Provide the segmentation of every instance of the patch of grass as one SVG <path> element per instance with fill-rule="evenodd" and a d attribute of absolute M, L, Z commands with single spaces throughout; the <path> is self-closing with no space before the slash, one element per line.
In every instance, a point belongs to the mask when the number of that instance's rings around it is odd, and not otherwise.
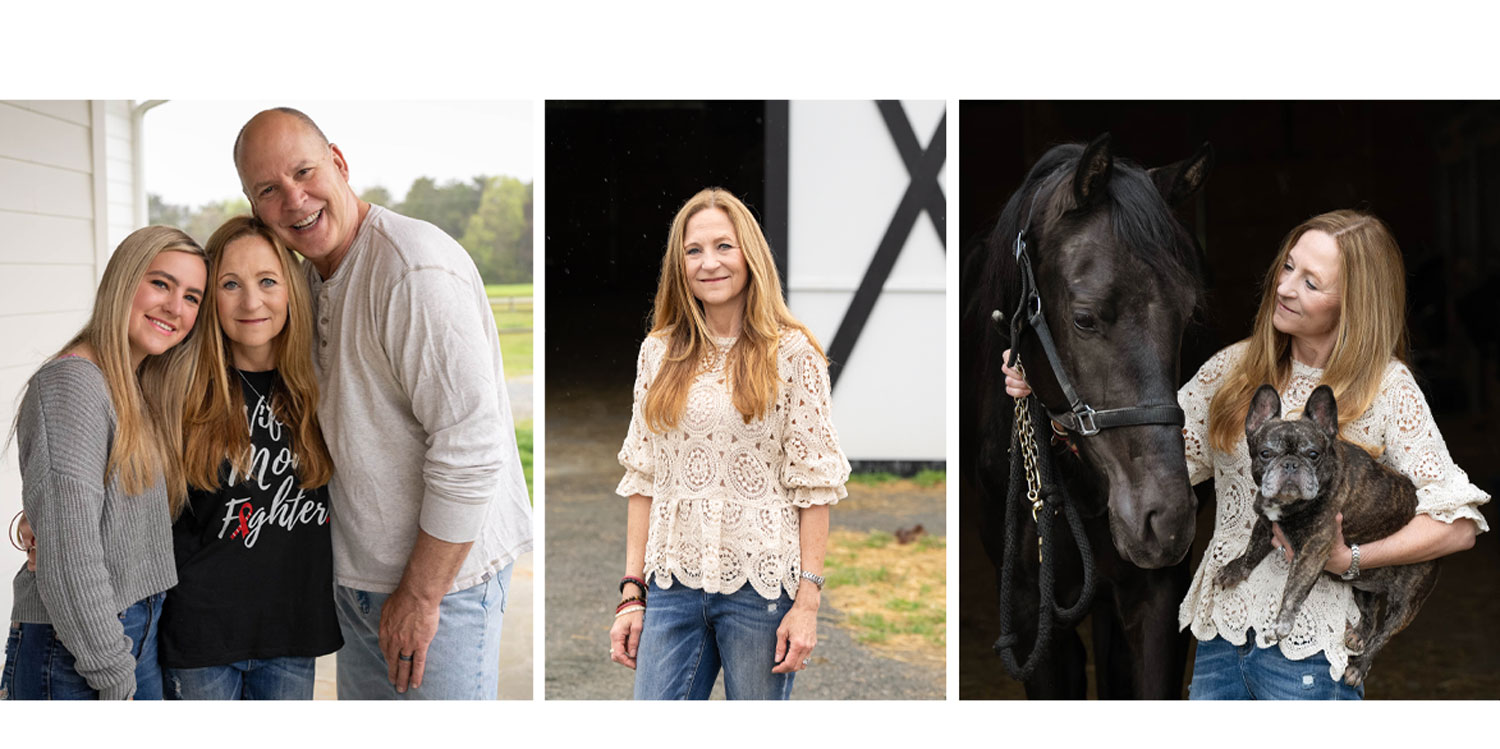
<path fill-rule="evenodd" d="M 846 567 L 842 566 L 829 572 L 824 586 L 830 587 L 851 586 L 864 586 L 887 582 L 889 578 L 889 572 L 886 568 L 866 569 L 852 566 Z"/>
<path fill-rule="evenodd" d="M 916 540 L 915 545 L 918 550 L 945 549 L 946 545 L 945 539 L 931 534 L 923 534 Z"/>
<path fill-rule="evenodd" d="M 925 488 L 930 488 L 946 484 L 946 471 L 940 470 L 925 469 L 918 472 L 911 480 L 919 486 Z"/>
<path fill-rule="evenodd" d="M 887 600 L 885 604 L 886 608 L 898 612 L 914 612 L 921 610 L 921 604 L 918 600 L 908 599 L 893 598 Z"/>
<path fill-rule="evenodd" d="M 848 480 L 848 484 L 856 486 L 886 488 L 899 490 L 928 489 L 945 486 L 946 480 L 946 471 L 925 469 L 908 479 L 889 472 L 881 471 L 872 471 L 852 473 Z"/>
<path fill-rule="evenodd" d="M 848 483 L 869 486 L 877 486 L 891 483 L 899 480 L 900 477 L 888 472 L 864 472 L 860 473 L 854 473 L 849 476 Z"/>
<path fill-rule="evenodd" d="M 507 378 L 533 374 L 533 333 L 528 331 L 523 333 L 501 333 L 499 337 L 502 353 L 504 371 Z"/>
<path fill-rule="evenodd" d="M 522 284 L 486 284 L 485 288 L 487 296 L 492 297 L 529 297 L 533 296 L 534 284 L 530 283 Z"/>
<path fill-rule="evenodd" d="M 533 311 L 533 305 L 528 303 L 515 305 L 491 304 L 492 311 L 498 330 L 503 333 L 528 330 L 532 329 L 534 320 Z"/>
<path fill-rule="evenodd" d="M 943 661 L 946 642 L 946 553 L 944 540 L 926 534 L 909 544 L 897 544 L 891 534 L 880 531 L 866 533 L 835 531 L 830 533 L 825 573 L 827 580 L 825 590 L 829 603 L 845 616 L 839 624 L 849 629 L 855 639 L 899 659 L 910 657 L 937 662 Z"/>
<path fill-rule="evenodd" d="M 534 507 L 533 473 L 533 448 L 534 444 L 533 427 L 533 420 L 528 419 L 516 424 L 516 437 L 529 497 Z"/>

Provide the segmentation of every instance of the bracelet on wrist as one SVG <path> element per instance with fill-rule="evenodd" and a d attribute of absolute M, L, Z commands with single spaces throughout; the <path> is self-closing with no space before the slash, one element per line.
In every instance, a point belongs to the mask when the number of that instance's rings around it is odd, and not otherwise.
<path fill-rule="evenodd" d="M 824 587 L 826 580 L 823 576 L 813 573 L 807 570 L 802 570 L 800 574 L 800 578 L 812 582 L 821 592 Z"/>
<path fill-rule="evenodd" d="M 638 604 L 634 604 L 616 611 L 615 618 L 617 619 L 625 615 L 639 611 L 639 612 L 643 612 L 647 609 L 644 605 Z"/>
<path fill-rule="evenodd" d="M 1351 560 L 1349 568 L 1343 573 L 1340 576 L 1342 580 L 1349 581 L 1357 579 L 1360 574 L 1359 564 L 1360 560 L 1360 555 L 1359 544 L 1350 544 Z"/>
<path fill-rule="evenodd" d="M 646 604 L 646 602 L 644 598 L 637 596 L 633 596 L 621 600 L 617 607 L 617 612 L 622 609 L 626 608 L 627 606 L 638 605 L 644 608 Z"/>
<path fill-rule="evenodd" d="M 643 576 L 639 576 L 627 575 L 620 580 L 619 587 L 619 591 L 623 596 L 626 583 L 636 585 L 640 591 L 641 596 L 645 596 L 647 592 L 647 584 Z"/>

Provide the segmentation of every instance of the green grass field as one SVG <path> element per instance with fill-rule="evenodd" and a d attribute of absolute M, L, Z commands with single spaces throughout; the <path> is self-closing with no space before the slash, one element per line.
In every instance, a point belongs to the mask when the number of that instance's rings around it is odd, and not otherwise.
<path fill-rule="evenodd" d="M 530 303 L 513 305 L 501 304 L 491 304 L 497 327 L 502 334 L 511 331 L 530 330 L 533 326 L 533 307 Z"/>
<path fill-rule="evenodd" d="M 533 340 L 534 310 L 532 302 L 514 303 L 503 301 L 491 305 L 500 337 L 504 367 L 507 378 L 528 375 L 534 373 L 533 354 Z M 531 298 L 534 288 L 533 284 L 486 284 L 486 292 L 492 299 L 512 297 Z"/>
<path fill-rule="evenodd" d="M 528 331 L 521 333 L 503 333 L 499 335 L 502 352 L 503 363 L 505 374 L 508 379 L 532 374 L 534 370 L 533 363 L 533 334 Z"/>
<path fill-rule="evenodd" d="M 528 284 L 485 284 L 486 295 L 492 298 L 497 297 L 532 297 L 535 284 L 526 283 Z"/>

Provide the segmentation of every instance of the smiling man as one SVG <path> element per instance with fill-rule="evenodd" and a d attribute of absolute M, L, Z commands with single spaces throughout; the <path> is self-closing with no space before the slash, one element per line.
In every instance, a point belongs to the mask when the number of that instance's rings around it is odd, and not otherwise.
<path fill-rule="evenodd" d="M 477 268 L 461 246 L 435 226 L 359 200 L 348 183 L 349 167 L 342 153 L 305 114 L 287 107 L 257 113 L 242 129 L 233 147 L 236 167 L 255 214 L 307 261 L 314 299 L 315 359 L 321 393 L 318 414 L 337 470 L 331 485 L 337 609 L 346 645 L 338 654 L 338 698 L 494 699 L 497 691 L 499 639 L 512 562 L 532 546 L 530 510 L 505 386 L 497 330 Z"/>

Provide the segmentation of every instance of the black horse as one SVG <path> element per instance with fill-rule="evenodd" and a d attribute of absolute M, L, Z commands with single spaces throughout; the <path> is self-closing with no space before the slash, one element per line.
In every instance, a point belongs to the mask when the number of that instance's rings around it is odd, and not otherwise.
<path fill-rule="evenodd" d="M 1034 331 L 1024 327 L 1013 342 L 1009 323 L 1018 305 L 1021 284 L 1014 246 L 1024 229 L 1035 282 L 1062 367 L 1081 399 L 1098 410 L 1154 404 L 1175 404 L 1183 336 L 1201 293 L 1201 262 L 1196 243 L 1174 216 L 1171 208 L 1201 188 L 1212 159 L 1208 144 L 1183 162 L 1149 171 L 1112 155 L 1107 134 L 1087 145 L 1059 145 L 1044 154 L 1009 200 L 983 248 L 965 261 L 964 339 L 972 354 L 965 398 L 965 466 L 981 498 L 985 551 L 1000 567 L 1014 402 L 1003 390 L 1002 351 L 1015 347 L 1035 395 L 1051 411 L 1067 411 L 1067 400 Z M 1080 509 L 1099 587 L 1090 611 L 1099 698 L 1179 698 L 1189 639 L 1177 629 L 1177 610 L 1191 580 L 1186 558 L 1195 532 L 1196 500 L 1188 481 L 1181 428 L 1168 424 L 1121 426 L 1085 436 L 1075 433 L 1049 447 L 1050 427 L 1036 424 L 1040 450 L 1054 450 L 1057 475 Z M 1087 691 L 1084 645 L 1070 624 L 1051 633 L 1052 647 L 1024 683 L 1030 698 L 1085 698 Z M 1016 576 L 1013 625 L 1022 659 L 1038 633 L 1038 554 L 1027 551 Z M 1064 608 L 1078 598 L 1084 573 L 1077 547 L 1060 526 L 1054 553 L 1057 603 Z M 1036 549 L 1036 526 L 1027 511 L 1019 537 Z"/>

